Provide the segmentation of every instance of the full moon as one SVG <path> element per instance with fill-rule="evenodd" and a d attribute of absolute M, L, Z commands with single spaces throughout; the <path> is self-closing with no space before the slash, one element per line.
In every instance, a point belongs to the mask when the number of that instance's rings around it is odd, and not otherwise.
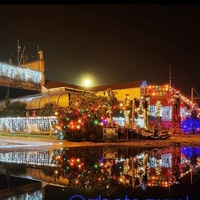
<path fill-rule="evenodd" d="M 84 81 L 84 85 L 87 86 L 89 86 L 91 82 L 89 81 L 91 80 L 87 79 Z"/>

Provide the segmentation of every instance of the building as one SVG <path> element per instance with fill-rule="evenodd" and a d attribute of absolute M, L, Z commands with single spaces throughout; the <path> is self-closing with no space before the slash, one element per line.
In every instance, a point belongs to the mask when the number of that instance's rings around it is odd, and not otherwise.
<path fill-rule="evenodd" d="M 7 88 L 10 88 L 10 94 L 12 98 L 19 96 L 30 94 L 35 94 L 41 92 L 42 88 L 42 84 L 43 86 L 45 82 L 44 68 L 44 64 L 43 53 L 44 52 L 40 51 L 38 53 L 38 60 L 25 63 L 18 65 L 13 65 L 11 60 L 7 63 L 0 62 L 0 99 L 5 98 L 7 92 Z"/>
<path fill-rule="evenodd" d="M 101 96 L 107 95 L 105 91 L 111 90 L 117 99 L 124 103 L 127 101 L 132 103 L 132 110 L 131 111 L 124 112 L 125 118 L 121 124 L 138 124 L 142 127 L 145 127 L 149 122 L 154 123 L 159 118 L 162 123 L 167 127 L 172 126 L 171 122 L 180 117 L 182 118 L 187 115 L 187 110 L 192 107 L 193 103 L 180 94 L 180 110 L 177 111 L 178 113 L 176 117 L 173 106 L 174 95 L 179 91 L 173 88 L 169 84 L 157 85 L 148 85 L 145 80 L 140 80 L 136 81 L 99 86 L 87 88 L 87 92 L 94 92 L 96 95 Z M 75 85 L 45 80 L 45 68 L 43 56 L 43 51 L 38 51 L 38 60 L 24 63 L 18 66 L 15 66 L 10 64 L 0 63 L 0 83 L 2 86 L 0 89 L 4 88 L 9 88 L 15 90 L 19 89 L 26 91 L 26 95 L 16 94 L 13 98 L 11 94 L 10 103 L 18 101 L 27 103 L 27 110 L 31 112 L 36 112 L 45 106 L 45 104 L 53 102 L 56 105 L 60 107 L 65 107 L 69 105 L 70 97 L 72 94 L 76 94 L 84 92 L 86 88 Z M 5 93 L 0 102 L 0 112 L 2 112 L 5 104 Z M 126 116 L 127 116 L 133 121 L 129 121 Z M 134 116 L 136 112 L 137 117 Z M 147 107 L 144 107 L 145 103 Z M 39 79 L 34 79 L 39 77 Z"/>

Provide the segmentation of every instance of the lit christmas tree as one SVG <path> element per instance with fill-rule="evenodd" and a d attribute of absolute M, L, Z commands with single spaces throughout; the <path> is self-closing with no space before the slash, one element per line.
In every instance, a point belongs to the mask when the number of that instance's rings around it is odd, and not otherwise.
<path fill-rule="evenodd" d="M 71 95 L 69 106 L 65 108 L 57 108 L 56 114 L 58 122 L 54 125 L 55 131 L 63 133 L 68 140 L 74 140 L 78 141 L 85 140 L 89 141 L 92 140 L 102 139 L 103 135 L 103 131 L 102 130 L 104 126 L 108 124 L 108 119 L 112 118 L 112 116 L 119 116 L 120 110 L 119 101 L 114 97 L 114 93 L 112 91 L 108 90 L 105 96 L 98 96 L 94 93 L 87 93 L 85 92 L 81 94 L 77 94 Z"/>

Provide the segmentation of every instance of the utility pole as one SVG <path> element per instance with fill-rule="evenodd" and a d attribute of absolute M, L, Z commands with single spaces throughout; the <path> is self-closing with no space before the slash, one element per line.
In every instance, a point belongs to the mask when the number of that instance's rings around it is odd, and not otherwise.
<path fill-rule="evenodd" d="M 194 95 L 193 92 L 194 94 L 193 89 L 193 87 L 191 87 L 191 101 L 193 104 L 193 99 Z"/>
<path fill-rule="evenodd" d="M 20 61 L 20 52 L 21 48 L 19 44 L 19 38 L 17 42 L 18 58 L 18 62 L 17 65 L 19 65 Z"/>
<path fill-rule="evenodd" d="M 171 77 L 171 65 L 169 65 L 169 97 L 170 99 L 170 94 L 172 82 Z"/>
<path fill-rule="evenodd" d="M 21 55 L 20 57 L 20 52 L 21 48 L 19 43 L 19 39 L 18 38 L 17 45 L 18 57 L 18 61 L 17 65 L 19 66 L 21 62 L 22 58 L 24 54 L 25 49 L 25 45 L 24 47 Z"/>
<path fill-rule="evenodd" d="M 169 85 L 171 88 L 171 65 L 169 65 Z"/>

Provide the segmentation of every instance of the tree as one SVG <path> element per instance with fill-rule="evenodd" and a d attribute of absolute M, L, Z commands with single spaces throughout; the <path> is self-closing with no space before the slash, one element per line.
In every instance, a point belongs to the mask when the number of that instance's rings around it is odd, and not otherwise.
<path fill-rule="evenodd" d="M 7 107 L 10 103 L 10 97 L 9 88 L 7 88 L 7 93 L 5 101 L 5 107 Z"/>
<path fill-rule="evenodd" d="M 5 103 L 3 109 L 3 117 L 5 114 L 5 112 L 4 114 L 5 110 L 10 103 L 10 99 L 9 88 L 7 88 L 7 92 L 5 100 Z"/>
<path fill-rule="evenodd" d="M 40 110 L 39 115 L 42 116 L 54 116 L 55 115 L 56 107 L 55 103 L 52 102 L 44 104 L 44 107 Z"/>
<path fill-rule="evenodd" d="M 10 103 L 6 108 L 5 106 L 4 112 L 4 116 L 7 117 L 25 117 L 26 115 L 26 103 L 21 102 L 17 101 L 17 102 Z"/>
<path fill-rule="evenodd" d="M 67 140 L 95 140 L 103 138 L 102 132 L 103 124 L 108 117 L 107 112 L 111 109 L 112 114 L 116 114 L 116 111 L 119 107 L 119 103 L 112 92 L 109 89 L 108 96 L 98 96 L 94 93 L 88 92 L 84 92 L 80 94 L 73 94 L 70 99 L 69 106 L 65 108 L 57 108 L 57 115 L 58 123 L 55 125 L 56 129 L 62 131 L 66 136 Z"/>

